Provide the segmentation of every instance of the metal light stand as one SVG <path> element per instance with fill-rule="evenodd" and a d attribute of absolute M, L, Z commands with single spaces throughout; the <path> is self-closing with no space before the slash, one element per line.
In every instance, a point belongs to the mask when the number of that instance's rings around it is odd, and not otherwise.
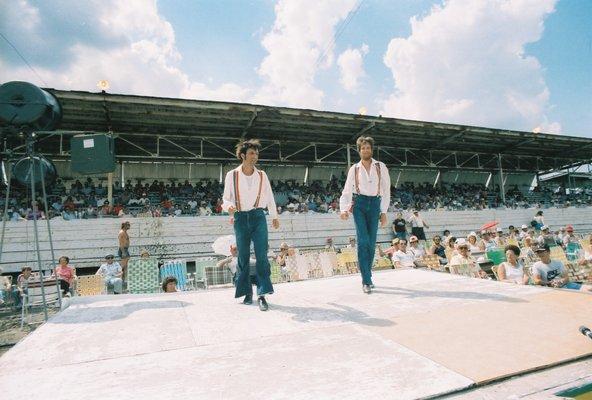
<path fill-rule="evenodd" d="M 36 173 L 35 169 L 36 160 L 34 151 L 35 135 L 34 131 L 26 134 L 26 156 L 29 160 L 29 172 L 31 196 L 32 202 L 34 234 L 35 247 L 37 255 L 37 260 L 43 305 L 44 317 L 46 322 L 48 319 L 48 315 L 44 281 L 44 268 L 41 259 L 41 251 L 39 241 L 39 233 L 37 221 L 38 211 L 39 210 L 37 202 L 35 183 L 35 179 Z M 51 265 L 53 266 L 55 262 L 55 257 L 51 229 L 45 184 L 45 179 L 41 163 L 39 160 L 39 172 L 41 179 L 42 192 L 47 225 L 49 243 L 51 254 Z M 0 262 L 3 251 L 8 205 L 11 184 L 11 180 L 8 175 L 7 184 L 7 189 L 2 228 L 2 235 L 0 239 Z M 56 282 L 59 299 L 59 305 L 61 309 L 62 298 L 58 280 L 56 275 Z"/>

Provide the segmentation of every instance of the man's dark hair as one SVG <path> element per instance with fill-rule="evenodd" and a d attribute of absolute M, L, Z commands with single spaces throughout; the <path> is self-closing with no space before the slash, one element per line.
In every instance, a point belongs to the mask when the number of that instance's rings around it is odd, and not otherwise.
<path fill-rule="evenodd" d="M 253 149 L 257 151 L 258 152 L 260 151 L 261 147 L 260 141 L 256 139 L 249 139 L 251 140 L 241 141 L 236 145 L 236 155 L 238 159 L 242 161 L 241 155 L 246 155 L 246 154 L 249 149 Z"/>
<path fill-rule="evenodd" d="M 506 245 L 504 249 L 504 253 L 508 251 L 508 250 L 512 251 L 515 255 L 517 257 L 519 257 L 521 252 L 519 247 L 515 245 Z"/>
<path fill-rule="evenodd" d="M 366 136 L 367 137 L 362 136 L 357 139 L 356 144 L 358 152 L 360 151 L 363 144 L 369 144 L 372 148 L 373 150 L 374 146 L 374 140 L 372 137 Z"/>

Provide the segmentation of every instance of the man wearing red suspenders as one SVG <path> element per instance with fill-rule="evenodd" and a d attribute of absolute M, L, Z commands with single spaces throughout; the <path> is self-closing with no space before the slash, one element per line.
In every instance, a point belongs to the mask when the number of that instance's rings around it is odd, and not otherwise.
<path fill-rule="evenodd" d="M 258 304 L 261 311 L 267 311 L 268 305 L 264 295 L 273 293 L 273 288 L 270 276 L 270 265 L 267 257 L 268 249 L 268 230 L 264 209 L 267 208 L 272 219 L 272 226 L 276 229 L 280 228 L 276 205 L 269 180 L 265 172 L 255 168 L 261 146 L 258 140 L 248 140 L 239 142 L 236 148 L 236 156 L 243 163 L 237 168 L 226 173 L 222 209 L 228 212 L 234 227 L 238 252 L 238 276 L 236 280 L 235 299 L 244 296 L 243 304 L 252 304 L 253 290 L 251 284 L 249 263 L 251 242 L 253 242 L 256 261 L 256 269 Z"/>
<path fill-rule="evenodd" d="M 350 168 L 340 200 L 341 219 L 346 220 L 350 213 L 353 214 L 357 237 L 358 262 L 362 278 L 363 292 L 370 294 L 373 286 L 371 270 L 374 258 L 379 220 L 382 227 L 386 227 L 387 219 L 387 212 L 390 202 L 390 178 L 388 170 L 384 163 L 372 159 L 374 140 L 370 137 L 359 137 L 356 143 L 361 160 Z"/>

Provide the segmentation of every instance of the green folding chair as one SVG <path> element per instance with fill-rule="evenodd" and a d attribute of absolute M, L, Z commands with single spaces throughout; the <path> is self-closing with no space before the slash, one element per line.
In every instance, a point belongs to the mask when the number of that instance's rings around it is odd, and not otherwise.
<path fill-rule="evenodd" d="M 127 272 L 127 284 L 128 292 L 133 294 L 150 293 L 156 293 L 160 291 L 158 261 L 154 258 L 133 258 L 129 260 Z"/>
<path fill-rule="evenodd" d="M 496 250 L 491 250 L 486 252 L 487 257 L 489 261 L 493 262 L 494 265 L 498 265 L 506 261 L 506 257 L 504 252 L 503 249 L 494 249 Z"/>

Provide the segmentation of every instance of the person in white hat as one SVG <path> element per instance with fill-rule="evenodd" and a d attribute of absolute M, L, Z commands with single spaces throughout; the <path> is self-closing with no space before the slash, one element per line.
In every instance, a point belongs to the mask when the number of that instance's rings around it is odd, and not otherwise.
<path fill-rule="evenodd" d="M 546 244 L 548 246 L 554 246 L 556 245 L 556 241 L 554 236 L 552 232 L 550 231 L 550 227 L 544 224 L 541 228 L 541 234 L 537 239 L 537 243 L 541 246 Z"/>
<path fill-rule="evenodd" d="M 520 239 L 520 240 L 524 240 L 526 236 L 529 236 L 528 231 L 528 226 L 525 224 L 524 223 L 521 227 L 521 230 L 519 235 Z"/>
<path fill-rule="evenodd" d="M 449 265 L 452 273 L 456 271 L 453 271 L 463 265 L 468 265 L 469 269 L 474 277 L 486 278 L 487 274 L 480 268 L 475 258 L 470 255 L 469 248 L 468 244 L 464 238 L 460 238 L 456 240 L 456 247 L 457 253 L 453 256 L 451 258 Z"/>
<path fill-rule="evenodd" d="M 471 231 L 467 237 L 467 240 L 469 248 L 469 251 L 472 253 L 480 252 L 483 251 L 479 248 L 478 243 L 478 238 L 476 233 Z"/>
<path fill-rule="evenodd" d="M 408 251 L 411 252 L 416 260 L 422 258 L 426 253 L 425 249 L 424 247 L 419 245 L 419 241 L 417 237 L 412 235 L 409 239 L 409 246 Z"/>
<path fill-rule="evenodd" d="M 496 244 L 497 248 L 502 248 L 506 246 L 507 242 L 503 232 L 503 229 L 499 226 L 496 231 L 495 237 L 493 239 Z"/>

